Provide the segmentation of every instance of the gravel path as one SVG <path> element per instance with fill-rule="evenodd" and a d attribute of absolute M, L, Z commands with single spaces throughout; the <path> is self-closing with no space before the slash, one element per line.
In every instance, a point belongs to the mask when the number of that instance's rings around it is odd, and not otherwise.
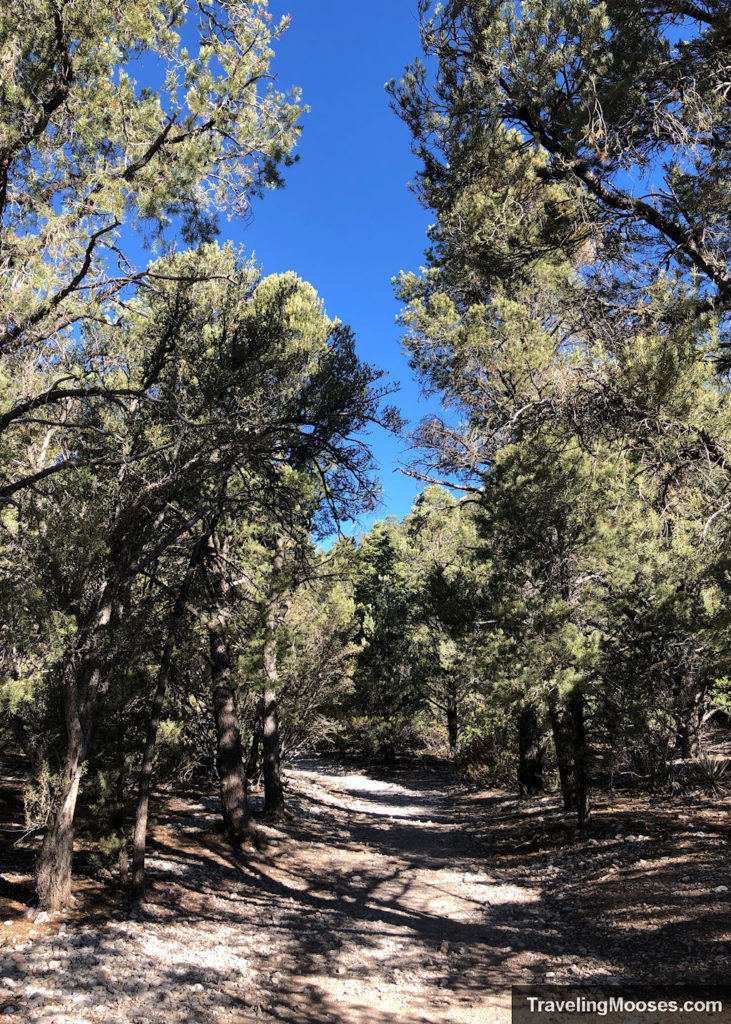
<path fill-rule="evenodd" d="M 159 810 L 149 857 L 150 899 L 143 919 L 129 920 L 109 887 L 80 878 L 78 908 L 48 921 L 18 918 L 23 904 L 12 903 L 15 919 L 0 925 L 0 1020 L 26 1024 L 240 1024 L 257 1021 L 303 1024 L 499 1024 L 509 1021 L 510 985 L 519 982 L 722 982 L 731 968 L 729 921 L 728 797 L 690 797 L 662 804 L 646 796 L 598 801 L 590 834 L 579 834 L 554 795 L 523 804 L 503 793 L 466 794 L 446 769 L 352 772 L 301 759 L 289 774 L 287 802 L 292 818 L 276 828 L 264 827 L 263 849 L 236 857 L 219 836 L 217 800 L 169 798 Z M 16 890 L 29 886 L 29 876 L 11 880 Z"/>
<path fill-rule="evenodd" d="M 0 1013 L 13 1024 L 159 1024 L 218 1024 L 260 1020 L 304 1024 L 324 1024 L 329 1021 L 357 1024 L 475 1024 L 507 1019 L 506 950 L 496 952 L 484 927 L 491 907 L 530 904 L 530 888 L 488 881 L 454 815 L 451 776 L 444 771 L 410 772 L 398 783 L 356 774 L 331 775 L 304 761 L 290 775 L 289 807 L 294 819 L 280 829 L 266 828 L 266 849 L 248 858 L 233 858 L 217 835 L 216 801 L 172 802 L 168 819 L 157 827 L 150 863 L 151 899 L 143 920 L 130 920 L 120 916 L 84 928 L 56 919 L 35 927 L 35 934 L 5 951 L 0 961 Z"/>

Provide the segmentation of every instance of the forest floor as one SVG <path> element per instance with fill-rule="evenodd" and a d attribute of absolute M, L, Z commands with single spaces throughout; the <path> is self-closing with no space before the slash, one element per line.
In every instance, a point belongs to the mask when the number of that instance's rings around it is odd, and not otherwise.
<path fill-rule="evenodd" d="M 28 910 L 30 852 L 20 853 L 0 878 L 0 1016 L 13 1024 L 240 1024 L 257 1021 L 302 1024 L 489 1024 L 510 1020 L 510 985 L 529 982 L 722 982 L 731 972 L 731 911 L 729 887 L 729 796 L 694 794 L 664 799 L 614 794 L 597 797 L 591 828 L 581 836 L 552 795 L 521 803 L 503 793 L 466 791 L 445 767 L 362 769 L 300 759 L 288 774 L 289 821 L 264 828 L 263 849 L 235 857 L 218 834 L 217 800 L 198 794 L 168 796 L 160 802 L 149 853 L 150 898 L 144 915 L 129 918 L 120 889 L 84 873 L 77 874 L 75 908 L 47 920 Z"/>

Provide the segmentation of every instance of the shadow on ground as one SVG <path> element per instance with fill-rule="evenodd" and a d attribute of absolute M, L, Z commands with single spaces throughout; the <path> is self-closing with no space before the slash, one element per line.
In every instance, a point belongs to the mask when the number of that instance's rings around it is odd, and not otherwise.
<path fill-rule="evenodd" d="M 445 768 L 359 774 L 299 761 L 287 796 L 294 819 L 267 830 L 265 850 L 249 856 L 232 854 L 217 833 L 216 802 L 207 797 L 175 798 L 160 813 L 151 848 L 149 914 L 143 921 L 95 921 L 87 927 L 89 949 L 80 947 L 52 973 L 46 968 L 63 949 L 65 938 L 50 932 L 22 952 L 27 970 L 4 964 L 8 977 L 40 979 L 38 999 L 17 1020 L 61 1023 L 87 1020 L 84 999 L 125 1021 L 207 1024 L 265 1019 L 290 1024 L 403 1024 L 417 1022 L 468 1024 L 507 1019 L 508 986 L 537 980 L 603 982 L 722 982 L 729 972 L 728 828 L 723 800 L 651 802 L 648 798 L 625 798 L 596 808 L 590 831 L 579 834 L 551 796 L 522 805 L 500 793 L 468 795 Z M 81 979 L 71 1006 L 67 973 Z M 131 964 L 142 981 L 138 989 L 125 980 Z M 14 1012 L 14 988 L 5 1009 Z"/>

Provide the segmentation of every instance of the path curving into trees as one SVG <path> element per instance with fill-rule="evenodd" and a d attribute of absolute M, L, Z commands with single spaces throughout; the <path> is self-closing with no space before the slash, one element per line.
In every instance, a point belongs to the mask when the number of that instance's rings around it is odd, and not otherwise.
<path fill-rule="evenodd" d="M 704 831 L 690 841 L 706 861 L 683 860 L 683 827 L 675 807 L 641 809 L 636 799 L 621 810 L 598 807 L 593 837 L 579 836 L 554 795 L 522 804 L 503 792 L 470 792 L 444 767 L 350 768 L 302 758 L 287 772 L 289 818 L 275 827 L 264 824 L 262 849 L 234 856 L 220 832 L 217 799 L 200 794 L 170 797 L 159 805 L 148 854 L 149 902 L 143 915 L 128 916 L 119 903 L 94 904 L 82 888 L 77 909 L 28 926 L 36 931 L 0 950 L 0 1011 L 8 1022 L 70 1024 L 219 1024 L 262 1020 L 287 1024 L 477 1024 L 509 1021 L 510 984 L 535 980 L 624 979 L 690 974 L 695 927 L 709 942 L 727 919 L 728 894 L 713 890 L 717 877 L 703 868 L 725 849 L 723 812 L 711 802 L 694 812 Z M 651 939 L 644 927 L 654 915 L 665 924 Z M 676 890 L 683 871 L 693 872 L 683 900 Z M 642 809 L 645 834 L 628 833 Z M 651 891 L 665 894 L 653 908 L 643 902 Z M 634 910 L 627 927 L 625 909 L 644 906 L 642 922 Z"/>

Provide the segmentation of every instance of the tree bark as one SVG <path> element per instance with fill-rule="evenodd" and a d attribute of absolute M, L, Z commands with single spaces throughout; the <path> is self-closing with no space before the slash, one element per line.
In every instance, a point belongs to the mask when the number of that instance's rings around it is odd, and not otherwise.
<path fill-rule="evenodd" d="M 285 548 L 285 537 L 280 534 L 276 539 L 274 556 L 272 564 L 272 591 L 266 611 L 266 636 L 263 654 L 265 684 L 262 696 L 262 735 L 263 769 L 265 796 L 265 813 L 270 818 L 281 818 L 284 813 L 284 798 L 281 777 L 281 745 L 279 731 L 277 684 L 278 680 L 277 647 L 277 631 L 279 624 L 279 580 L 283 571 Z"/>
<path fill-rule="evenodd" d="M 689 758 L 697 755 L 700 749 L 700 735 L 704 709 L 705 692 L 699 691 L 693 679 L 682 678 L 675 688 L 675 726 L 676 730 L 675 745 L 683 758 Z"/>
<path fill-rule="evenodd" d="M 67 750 L 62 773 L 62 781 L 56 793 L 50 819 L 36 863 L 36 887 L 40 905 L 43 909 L 52 911 L 60 909 L 69 903 L 71 895 L 71 874 L 73 850 L 73 823 L 82 767 L 80 749 Z"/>
<path fill-rule="evenodd" d="M 229 538 L 222 542 L 215 532 L 209 542 L 209 550 L 212 554 L 209 571 L 215 602 L 215 609 L 207 624 L 209 639 L 213 708 L 217 737 L 217 768 L 219 776 L 221 806 L 225 833 L 229 841 L 236 846 L 255 837 L 255 830 L 247 801 L 243 754 L 232 676 L 230 651 L 225 631 L 228 591 L 222 559 L 228 550 Z"/>
<path fill-rule="evenodd" d="M 158 670 L 156 686 L 149 721 L 139 780 L 133 848 L 133 862 L 131 894 L 134 902 L 143 902 L 145 893 L 145 857 L 150 795 L 156 745 L 165 697 L 172 670 L 174 653 L 181 627 L 185 619 L 188 597 L 201 555 L 202 539 L 194 547 L 186 573 L 177 595 L 172 614 L 172 619 Z"/>
<path fill-rule="evenodd" d="M 262 731 L 263 769 L 265 796 L 265 812 L 269 818 L 280 818 L 284 811 L 284 800 L 281 776 L 281 763 L 277 690 L 268 686 L 263 691 L 263 727 Z"/>
<path fill-rule="evenodd" d="M 577 803 L 577 818 L 579 827 L 583 828 L 590 815 L 590 805 L 588 783 L 588 756 L 585 727 L 585 703 L 583 694 L 577 690 L 569 697 L 569 713 L 572 725 L 572 735 L 574 746 L 574 772 Z"/>
<path fill-rule="evenodd" d="M 577 813 L 578 826 L 582 829 L 590 814 L 587 773 L 587 754 L 584 719 L 584 699 L 581 691 L 575 690 L 569 694 L 564 703 L 560 704 L 554 694 L 549 700 L 549 710 L 562 794 L 565 810 Z"/>
<path fill-rule="evenodd" d="M 55 792 L 43 842 L 36 861 L 36 887 L 40 906 L 46 910 L 59 910 L 70 901 L 73 848 L 73 824 L 83 765 L 88 749 L 91 719 L 95 703 L 94 695 L 99 688 L 99 656 L 97 652 L 91 663 L 86 662 L 74 673 L 72 665 L 67 665 L 64 683 L 64 705 L 67 739 L 60 781 Z M 87 683 L 82 681 L 87 673 L 90 677 Z M 86 695 L 85 701 L 80 700 L 81 693 Z"/>
<path fill-rule="evenodd" d="M 246 785 L 243 760 L 243 753 L 234 692 L 231 682 L 230 654 L 226 640 L 218 620 L 212 620 L 209 624 L 210 652 L 211 656 L 213 706 L 217 737 L 217 768 L 219 776 L 221 805 L 226 836 L 232 844 L 237 845 L 252 834 L 252 824 L 246 796 Z"/>
<path fill-rule="evenodd" d="M 63 688 L 66 740 L 61 779 L 54 796 L 43 842 L 36 861 L 36 885 L 40 906 L 48 910 L 59 910 L 70 898 L 73 849 L 73 823 L 83 765 L 88 752 L 94 714 L 110 683 L 104 650 L 106 634 L 118 624 L 124 613 L 126 595 L 135 572 L 133 548 L 121 538 L 115 548 L 108 574 L 100 587 L 75 640 L 74 649 L 68 652 L 63 672 Z"/>
<path fill-rule="evenodd" d="M 519 795 L 522 797 L 534 795 L 543 791 L 543 760 L 545 752 L 545 746 L 542 741 L 543 733 L 535 704 L 530 703 L 521 708 L 517 721 L 519 751 L 518 778 Z"/>
<path fill-rule="evenodd" d="M 455 753 L 457 749 L 459 728 L 458 715 L 458 707 L 456 687 L 454 680 L 449 680 L 447 687 L 446 717 L 447 723 L 448 740 L 451 754 Z"/>
<path fill-rule="evenodd" d="M 245 773 L 247 780 L 252 780 L 258 775 L 260 751 L 262 741 L 263 725 L 263 698 L 258 701 L 256 710 L 253 733 L 250 747 L 245 766 Z"/>

